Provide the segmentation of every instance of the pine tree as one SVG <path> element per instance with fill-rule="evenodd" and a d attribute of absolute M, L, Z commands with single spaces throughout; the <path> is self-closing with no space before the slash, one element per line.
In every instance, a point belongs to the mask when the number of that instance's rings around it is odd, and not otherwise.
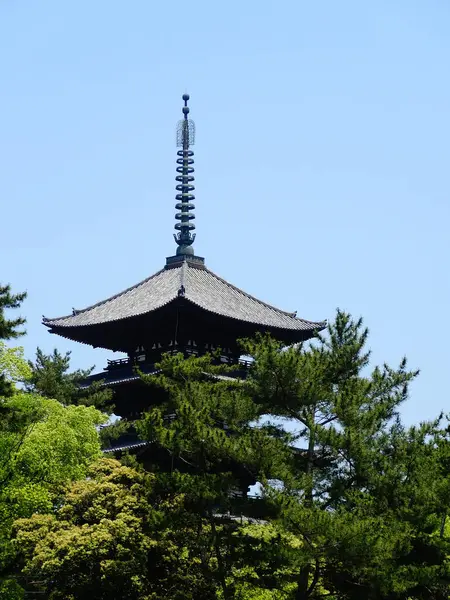
<path fill-rule="evenodd" d="M 299 538 L 295 600 L 322 597 L 323 589 L 334 598 L 356 598 L 400 600 L 438 597 L 442 590 L 447 594 L 450 580 L 446 557 L 450 551 L 449 540 L 437 535 L 444 508 L 449 503 L 444 494 L 448 489 L 447 477 L 438 448 L 445 448 L 447 437 L 439 419 L 408 430 L 401 423 L 399 409 L 408 396 L 409 385 L 419 373 L 408 370 L 405 358 L 395 370 L 386 364 L 369 371 L 370 352 L 366 350 L 368 331 L 361 322 L 338 310 L 335 322 L 330 324 L 326 333 L 310 343 L 286 349 L 268 338 L 246 343 L 245 350 L 255 358 L 251 382 L 255 397 L 282 431 L 288 418 L 290 429 L 295 428 L 291 453 L 281 488 L 264 481 L 264 492 L 275 508 L 280 526 Z"/>
<path fill-rule="evenodd" d="M 0 286 L 0 339 L 6 340 L 21 337 L 26 332 L 16 329 L 25 324 L 25 319 L 19 317 L 12 320 L 8 319 L 5 314 L 5 310 L 19 308 L 21 304 L 26 297 L 26 292 L 18 294 L 13 294 L 12 295 L 10 285 Z"/>
<path fill-rule="evenodd" d="M 26 386 L 29 391 L 46 397 L 55 399 L 67 406 L 73 404 L 91 405 L 101 410 L 108 412 L 113 411 L 112 398 L 112 391 L 97 382 L 88 386 L 83 385 L 86 379 L 92 372 L 95 367 L 70 371 L 70 350 L 63 355 L 56 349 L 49 355 L 45 354 L 41 349 L 37 348 L 35 361 L 29 361 L 31 375 Z"/>
<path fill-rule="evenodd" d="M 271 590 L 282 590 L 284 583 L 282 574 L 287 566 L 282 558 L 286 557 L 285 546 L 290 544 L 290 540 L 281 538 L 276 531 L 267 531 L 266 523 L 257 519 L 254 532 L 246 529 L 253 519 L 266 513 L 260 501 L 246 497 L 248 486 L 265 477 L 279 477 L 286 449 L 284 440 L 272 435 L 272 429 L 256 424 L 261 416 L 261 406 L 255 403 L 250 388 L 245 382 L 228 378 L 226 369 L 212 365 L 211 356 L 184 359 L 181 355 L 163 357 L 160 375 L 143 377 L 150 386 L 160 386 L 167 392 L 167 403 L 149 410 L 137 425 L 139 433 L 152 444 L 153 450 L 160 458 L 166 456 L 164 472 L 158 472 L 158 480 L 165 491 L 182 495 L 188 510 L 183 520 L 191 523 L 191 532 L 198 531 L 190 540 L 192 559 L 202 561 L 205 576 L 213 582 L 217 596 L 226 600 L 242 597 L 245 589 L 257 598 L 256 589 L 271 599 Z M 145 465 L 156 470 L 157 465 Z M 204 556 L 211 557 L 205 562 Z M 286 597 L 280 593 L 279 599 Z"/>
<path fill-rule="evenodd" d="M 12 294 L 10 285 L 0 286 L 0 341 L 3 340 L 15 339 L 25 334 L 23 330 L 17 329 L 25 324 L 25 319 L 19 317 L 15 319 L 11 319 L 7 318 L 5 311 L 9 309 L 14 309 L 19 308 L 21 304 L 26 297 L 26 293 Z M 4 374 L 0 372 L 0 397 L 9 397 L 12 393 L 12 388 L 11 384 L 7 382 Z"/>

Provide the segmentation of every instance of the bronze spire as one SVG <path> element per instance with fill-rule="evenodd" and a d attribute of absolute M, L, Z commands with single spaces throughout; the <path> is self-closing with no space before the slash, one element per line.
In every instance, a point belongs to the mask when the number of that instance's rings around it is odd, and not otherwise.
<path fill-rule="evenodd" d="M 194 250 L 192 246 L 196 236 L 191 232 L 196 228 L 192 221 L 196 217 L 192 211 L 196 208 L 192 201 L 196 198 L 192 193 L 195 188 L 193 184 L 194 180 L 194 161 L 193 157 L 194 153 L 190 148 L 195 144 L 195 125 L 194 121 L 188 118 L 190 110 L 187 104 L 189 99 L 189 95 L 185 93 L 182 97 L 184 104 L 182 110 L 184 118 L 178 122 L 177 129 L 177 147 L 181 148 L 177 152 L 177 174 L 176 179 L 177 183 L 176 187 L 177 193 L 176 198 L 177 202 L 175 207 L 178 211 L 175 216 L 177 222 L 174 228 L 179 232 L 173 235 L 178 246 L 176 253 L 178 255 L 194 255 Z"/>

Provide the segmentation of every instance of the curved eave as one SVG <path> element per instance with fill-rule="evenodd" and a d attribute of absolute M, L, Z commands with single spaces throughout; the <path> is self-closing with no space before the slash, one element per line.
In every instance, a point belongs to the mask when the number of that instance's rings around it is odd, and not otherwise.
<path fill-rule="evenodd" d="M 115 351 L 127 351 L 123 346 L 105 341 L 109 338 L 122 340 L 122 336 L 115 334 L 118 330 L 136 328 L 143 319 L 151 323 L 149 328 L 147 324 L 147 331 L 153 329 L 157 330 L 165 315 L 160 314 L 163 309 L 168 310 L 173 316 L 178 306 L 191 306 L 197 314 L 192 317 L 201 327 L 202 319 L 200 315 L 204 314 L 209 321 L 213 318 L 223 322 L 223 328 L 226 332 L 230 327 L 237 332 L 237 337 L 250 337 L 258 331 L 263 332 L 268 332 L 276 338 L 284 341 L 289 344 L 303 341 L 313 336 L 315 332 L 323 330 L 326 326 L 326 322 L 311 322 L 289 316 L 290 326 L 276 326 L 272 324 L 249 319 L 245 320 L 211 310 L 192 300 L 184 297 L 175 299 L 169 302 L 155 310 L 133 316 L 90 325 L 60 326 L 55 322 L 43 322 L 49 329 L 51 333 L 56 334 L 71 340 L 100 348 L 109 349 Z M 288 316 L 284 313 L 284 319 Z"/>
<path fill-rule="evenodd" d="M 294 317 L 289 313 L 284 312 L 267 305 L 271 309 L 282 314 L 286 317 L 292 319 L 293 324 L 304 324 L 306 327 L 289 327 L 277 326 L 264 322 L 252 320 L 246 320 L 226 314 L 223 314 L 209 309 L 189 298 L 185 298 L 188 302 L 206 313 L 218 316 L 225 319 L 229 319 L 237 323 L 241 323 L 245 326 L 249 325 L 259 329 L 264 329 L 268 331 L 293 332 L 311 332 L 323 330 L 327 325 L 326 321 L 317 323 L 308 321 Z"/>
<path fill-rule="evenodd" d="M 70 338 L 70 336 L 64 335 L 63 331 L 87 329 L 102 327 L 106 327 L 110 324 L 122 323 L 156 314 L 165 307 L 178 301 L 186 302 L 209 314 L 217 315 L 219 317 L 251 325 L 284 331 L 322 331 L 327 325 L 327 321 L 315 322 L 295 317 L 290 313 L 279 310 L 266 304 L 263 305 L 278 313 L 279 313 L 285 318 L 292 320 L 292 326 L 275 325 L 267 322 L 250 319 L 244 319 L 210 309 L 188 297 L 175 298 L 162 304 L 153 310 L 117 319 L 112 319 L 98 323 L 74 325 L 58 324 L 59 319 L 49 319 L 43 318 L 42 322 L 44 326 L 48 327 L 51 333 L 57 333 Z M 61 317 L 60 320 L 65 319 L 68 317 Z M 298 328 L 299 324 L 303 325 Z"/>
<path fill-rule="evenodd" d="M 74 334 L 74 330 L 80 333 L 80 330 L 87 329 L 92 330 L 92 327 L 97 327 L 94 326 L 60 327 L 48 324 L 43 321 L 44 325 L 49 328 L 49 333 L 58 335 L 66 339 L 79 343 L 97 348 L 116 351 L 116 350 L 108 346 L 99 344 L 95 344 L 91 341 L 89 341 L 86 337 Z M 121 351 L 118 348 L 117 351 Z"/>

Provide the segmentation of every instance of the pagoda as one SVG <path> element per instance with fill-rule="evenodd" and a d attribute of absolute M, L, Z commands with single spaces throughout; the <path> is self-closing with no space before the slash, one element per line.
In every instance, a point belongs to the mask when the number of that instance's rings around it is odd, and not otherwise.
<path fill-rule="evenodd" d="M 56 318 L 44 318 L 43 322 L 50 332 L 81 343 L 126 354 L 126 358 L 108 361 L 106 368 L 101 372 L 91 376 L 87 384 L 97 379 L 114 388 L 115 414 L 132 422 L 149 404 L 149 394 L 136 369 L 148 374 L 156 372 L 156 365 L 164 352 L 180 352 L 187 356 L 216 352 L 217 360 L 236 367 L 236 376 L 244 375 L 247 363 L 242 360 L 238 340 L 266 332 L 287 345 L 306 340 L 325 327 L 326 323 L 308 321 L 297 317 L 296 313 L 283 311 L 268 304 L 229 283 L 207 268 L 205 259 L 194 253 L 194 161 L 195 123 L 189 118 L 188 95 L 184 94 L 183 117 L 177 128 L 176 220 L 174 237 L 177 246 L 175 255 L 167 258 L 163 268 L 139 283 L 107 299 L 81 310 L 73 310 L 72 314 Z"/>

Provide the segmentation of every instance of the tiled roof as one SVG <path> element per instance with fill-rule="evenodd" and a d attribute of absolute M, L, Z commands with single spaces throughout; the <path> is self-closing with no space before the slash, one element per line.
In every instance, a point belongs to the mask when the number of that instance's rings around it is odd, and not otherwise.
<path fill-rule="evenodd" d="M 101 382 L 101 385 L 108 387 L 141 380 L 141 375 L 135 371 L 135 367 L 138 367 L 141 372 L 145 375 L 155 375 L 161 372 L 160 370 L 156 370 L 153 364 L 136 364 L 131 362 L 123 368 L 110 370 L 106 369 L 101 372 L 91 375 L 82 382 L 80 386 L 82 388 L 87 388 L 95 382 Z"/>
<path fill-rule="evenodd" d="M 177 300 L 180 296 L 205 310 L 225 317 L 271 328 L 302 331 L 311 331 L 325 327 L 325 322 L 313 322 L 298 318 L 292 313 L 285 312 L 259 300 L 232 285 L 207 269 L 190 266 L 187 260 L 178 265 L 164 269 L 134 286 L 108 299 L 82 310 L 74 311 L 72 315 L 51 319 L 43 319 L 45 326 L 60 328 L 83 327 L 121 320 L 153 312 L 167 304 Z"/>

